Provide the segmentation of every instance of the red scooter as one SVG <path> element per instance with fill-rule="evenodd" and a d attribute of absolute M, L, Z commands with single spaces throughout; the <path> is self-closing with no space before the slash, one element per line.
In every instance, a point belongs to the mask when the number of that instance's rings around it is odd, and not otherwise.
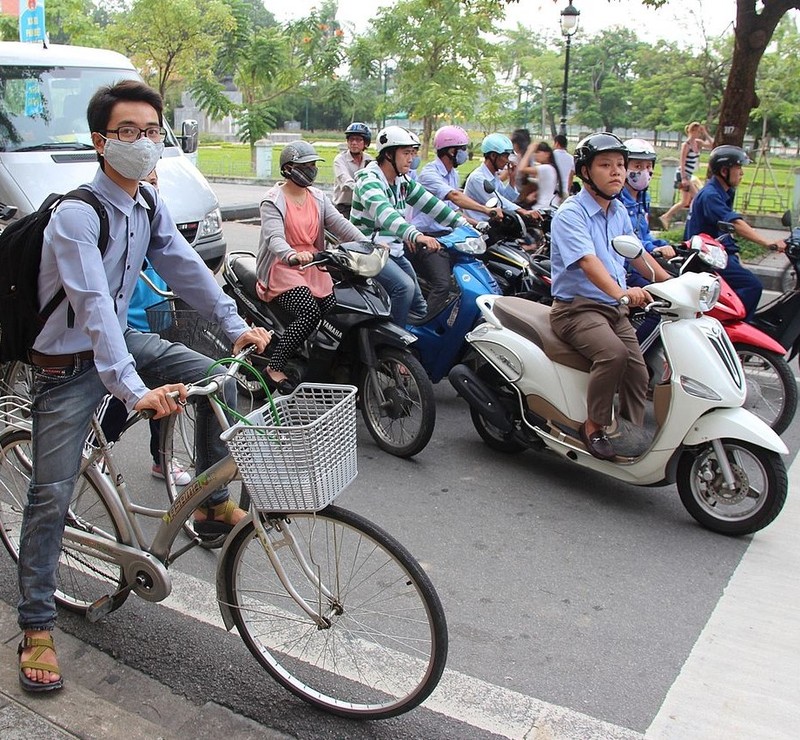
<path fill-rule="evenodd" d="M 786 430 L 796 413 L 798 392 L 796 380 L 785 358 L 786 350 L 780 343 L 756 326 L 744 321 L 745 309 L 739 297 L 720 276 L 721 291 L 720 298 L 708 314 L 720 321 L 734 346 L 744 369 L 747 386 L 747 395 L 744 407 L 765 421 L 779 434 Z M 705 234 L 700 234 L 687 241 L 684 248 L 677 248 L 680 272 L 690 271 L 695 272 L 721 270 L 727 263 L 727 253 L 717 240 Z"/>

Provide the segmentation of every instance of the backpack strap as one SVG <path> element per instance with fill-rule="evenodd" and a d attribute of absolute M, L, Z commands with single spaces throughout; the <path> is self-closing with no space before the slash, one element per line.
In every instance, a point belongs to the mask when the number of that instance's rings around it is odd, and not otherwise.
<path fill-rule="evenodd" d="M 98 216 L 100 229 L 98 239 L 98 248 L 102 257 L 107 247 L 109 238 L 109 220 L 106 210 L 94 193 L 85 188 L 78 188 L 54 200 L 52 194 L 41 207 L 54 208 L 64 200 L 79 200 L 91 206 Z M 46 322 L 49 317 L 66 297 L 66 292 L 62 286 L 40 312 L 41 321 Z"/>

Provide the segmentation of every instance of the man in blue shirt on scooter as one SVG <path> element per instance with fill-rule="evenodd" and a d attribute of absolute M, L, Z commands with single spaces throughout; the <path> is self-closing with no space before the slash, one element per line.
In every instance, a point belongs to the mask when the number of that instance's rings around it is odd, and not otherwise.
<path fill-rule="evenodd" d="M 750 321 L 757 308 L 763 288 L 758 277 L 742 265 L 739 258 L 739 248 L 732 236 L 727 234 L 720 236 L 718 222 L 723 221 L 733 223 L 736 234 L 769 249 L 773 248 L 783 253 L 786 247 L 784 240 L 774 242 L 763 236 L 746 222 L 741 214 L 732 209 L 736 188 L 743 179 L 743 166 L 751 161 L 743 150 L 738 146 L 722 145 L 711 151 L 709 165 L 712 175 L 693 201 L 684 232 L 684 239 L 703 233 L 718 239 L 728 254 L 728 265 L 718 272 L 742 300 L 746 311 L 745 321 Z"/>
<path fill-rule="evenodd" d="M 575 149 L 575 169 L 584 186 L 578 194 L 568 199 L 554 214 L 551 231 L 551 251 L 554 303 L 551 312 L 551 327 L 558 336 L 591 362 L 587 403 L 587 418 L 578 432 L 588 452 L 599 459 L 612 460 L 616 455 L 605 428 L 612 424 L 614 395 L 620 393 L 619 414 L 638 427 L 643 424 L 648 373 L 634 330 L 628 319 L 628 306 L 643 306 L 653 300 L 644 288 L 627 286 L 625 259 L 613 249 L 611 242 L 617 236 L 634 233 L 627 211 L 618 196 L 625 183 L 628 152 L 621 140 L 612 134 L 603 132 L 587 136 Z M 645 251 L 632 264 L 649 275 L 651 267 L 657 281 L 668 279 L 668 275 Z"/>

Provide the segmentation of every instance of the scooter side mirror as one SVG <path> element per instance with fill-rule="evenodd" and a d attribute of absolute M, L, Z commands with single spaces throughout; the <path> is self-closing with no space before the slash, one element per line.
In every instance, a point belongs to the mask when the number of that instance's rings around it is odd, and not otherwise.
<path fill-rule="evenodd" d="M 644 248 L 640 240 L 635 235 L 621 235 L 612 239 L 612 245 L 615 251 L 627 260 L 633 260 L 639 257 L 643 253 Z"/>
<path fill-rule="evenodd" d="M 490 209 L 498 208 L 500 204 L 499 197 L 493 196 L 486 201 L 485 206 Z"/>
<path fill-rule="evenodd" d="M 791 217 L 791 210 L 786 210 L 782 215 L 781 220 L 781 224 L 785 227 L 791 227 L 792 222 Z"/>
<path fill-rule="evenodd" d="M 483 180 L 483 188 L 486 193 L 494 193 L 496 189 L 494 182 L 489 180 Z"/>

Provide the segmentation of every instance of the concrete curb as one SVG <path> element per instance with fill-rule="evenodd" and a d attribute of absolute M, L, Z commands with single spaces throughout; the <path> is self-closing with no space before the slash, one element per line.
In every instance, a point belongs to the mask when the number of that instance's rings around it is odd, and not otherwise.
<path fill-rule="evenodd" d="M 106 740 L 154 740 L 164 738 L 172 740 L 217 740 L 222 737 L 250 740 L 291 740 L 290 736 L 270 729 L 213 702 L 197 705 L 153 679 L 116 661 L 112 657 L 72 636 L 56 629 L 55 639 L 61 665 L 65 670 L 65 687 L 51 695 L 27 694 L 19 686 L 17 648 L 21 636 L 16 620 L 16 610 L 0 600 L 0 737 L 45 740 L 63 740 L 69 738 L 102 738 Z"/>

